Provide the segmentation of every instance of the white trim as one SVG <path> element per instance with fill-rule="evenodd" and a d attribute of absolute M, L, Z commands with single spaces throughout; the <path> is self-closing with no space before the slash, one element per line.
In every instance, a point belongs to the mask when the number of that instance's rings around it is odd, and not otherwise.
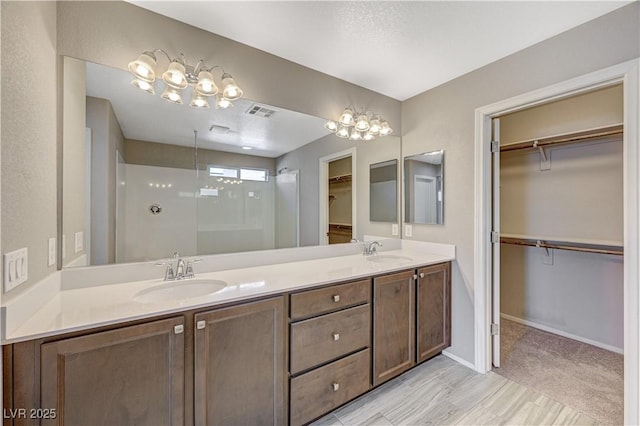
<path fill-rule="evenodd" d="M 475 176 L 474 189 L 475 193 L 474 208 L 475 217 L 474 232 L 474 289 L 475 369 L 483 374 L 491 369 L 490 342 L 490 277 L 489 234 L 491 195 L 489 188 L 491 169 L 489 159 L 489 150 L 482 147 L 490 141 L 490 118 L 554 100 L 565 98 L 583 92 L 624 82 L 624 124 L 625 128 L 623 140 L 624 162 L 624 351 L 624 424 L 640 424 L 640 347 L 640 318 L 639 313 L 640 301 L 638 264 L 639 260 L 639 185 L 640 177 L 638 173 L 640 160 L 638 149 L 640 107 L 638 98 L 640 89 L 639 58 L 620 64 L 476 109 L 475 114 Z"/>
<path fill-rule="evenodd" d="M 534 328 L 564 337 L 584 343 L 617 353 L 622 354 L 624 349 L 593 340 L 560 330 L 541 324 L 529 320 L 523 319 L 503 313 L 501 313 L 500 317 L 508 320 Z"/>
<path fill-rule="evenodd" d="M 349 149 L 328 155 L 320 158 L 319 163 L 319 235 L 318 245 L 324 245 L 328 244 L 328 239 L 327 234 L 329 218 L 329 208 L 328 203 L 329 191 L 328 187 L 329 171 L 329 162 L 330 162 L 351 156 L 352 162 L 352 186 L 351 190 L 352 194 L 352 234 L 354 238 L 357 234 L 357 194 L 356 187 L 357 189 L 356 148 L 354 147 Z"/>
<path fill-rule="evenodd" d="M 442 355 L 443 355 L 464 366 L 473 370 L 475 370 L 475 366 L 471 363 L 453 354 L 448 351 L 444 350 L 443 352 L 442 350 Z"/>

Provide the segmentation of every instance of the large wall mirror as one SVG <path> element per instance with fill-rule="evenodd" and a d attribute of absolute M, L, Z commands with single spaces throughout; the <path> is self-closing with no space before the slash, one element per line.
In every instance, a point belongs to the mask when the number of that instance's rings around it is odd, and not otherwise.
<path fill-rule="evenodd" d="M 357 204 L 368 205 L 367 165 L 385 158 L 400 158 L 400 137 L 390 136 L 368 143 L 357 143 L 338 138 L 324 128 L 325 119 L 242 98 L 235 101 L 233 107 L 226 109 L 197 109 L 189 107 L 189 95 L 185 93 L 184 105 L 175 105 L 161 99 L 162 83 L 157 81 L 155 97 L 131 86 L 132 76 L 126 71 L 70 58 L 64 58 L 63 117 L 63 208 L 62 221 L 63 267 L 144 261 L 166 258 L 177 250 L 183 256 L 214 254 L 315 245 L 319 244 L 319 211 L 330 203 L 319 199 L 319 158 L 354 147 L 358 155 Z M 369 208 L 353 208 L 358 238 L 366 234 L 385 234 L 369 221 Z"/>
<path fill-rule="evenodd" d="M 440 150 L 404 157 L 404 168 L 405 222 L 416 224 L 442 224 L 444 219 L 444 151 Z"/>
<path fill-rule="evenodd" d="M 373 222 L 386 222 L 397 223 L 398 201 L 398 159 L 388 160 L 370 165 L 369 178 L 370 206 L 370 220 Z"/>

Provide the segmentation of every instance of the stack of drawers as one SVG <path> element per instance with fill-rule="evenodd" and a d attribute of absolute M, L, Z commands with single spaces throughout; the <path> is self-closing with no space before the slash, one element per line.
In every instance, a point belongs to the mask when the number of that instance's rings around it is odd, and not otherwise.
<path fill-rule="evenodd" d="M 290 296 L 290 317 L 291 321 L 290 344 L 290 394 L 290 421 L 293 426 L 309 422 L 367 391 L 371 386 L 371 281 L 368 279 L 294 294 Z"/>

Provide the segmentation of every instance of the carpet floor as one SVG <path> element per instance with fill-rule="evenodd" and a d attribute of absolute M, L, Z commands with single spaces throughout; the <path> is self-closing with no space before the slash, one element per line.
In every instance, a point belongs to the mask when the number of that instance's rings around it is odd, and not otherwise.
<path fill-rule="evenodd" d="M 539 392 L 555 400 L 584 413 L 604 425 L 623 425 L 623 355 L 507 320 L 501 319 L 501 367 L 492 370 L 496 373 Z"/>

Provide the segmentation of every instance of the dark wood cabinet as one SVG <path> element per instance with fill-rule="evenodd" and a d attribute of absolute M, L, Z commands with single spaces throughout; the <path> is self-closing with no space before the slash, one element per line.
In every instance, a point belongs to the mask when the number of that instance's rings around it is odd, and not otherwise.
<path fill-rule="evenodd" d="M 373 376 L 374 385 L 378 385 L 396 376 L 412 367 L 415 363 L 415 293 L 414 270 L 377 277 L 373 280 Z"/>
<path fill-rule="evenodd" d="M 286 341 L 286 326 L 284 296 L 261 301 L 195 314 L 195 425 L 277 425 L 286 423 L 285 410 L 287 398 L 285 345 Z"/>
<path fill-rule="evenodd" d="M 444 263 L 423 268 L 418 270 L 417 286 L 417 352 L 417 361 L 422 362 L 436 355 L 451 344 L 451 290 L 450 263 Z"/>
<path fill-rule="evenodd" d="M 44 416 L 48 410 L 55 409 L 55 419 L 42 419 L 42 424 L 93 425 L 135 424 L 139 425 L 184 424 L 184 333 L 183 316 L 42 344 L 40 348 L 40 413 Z"/>

